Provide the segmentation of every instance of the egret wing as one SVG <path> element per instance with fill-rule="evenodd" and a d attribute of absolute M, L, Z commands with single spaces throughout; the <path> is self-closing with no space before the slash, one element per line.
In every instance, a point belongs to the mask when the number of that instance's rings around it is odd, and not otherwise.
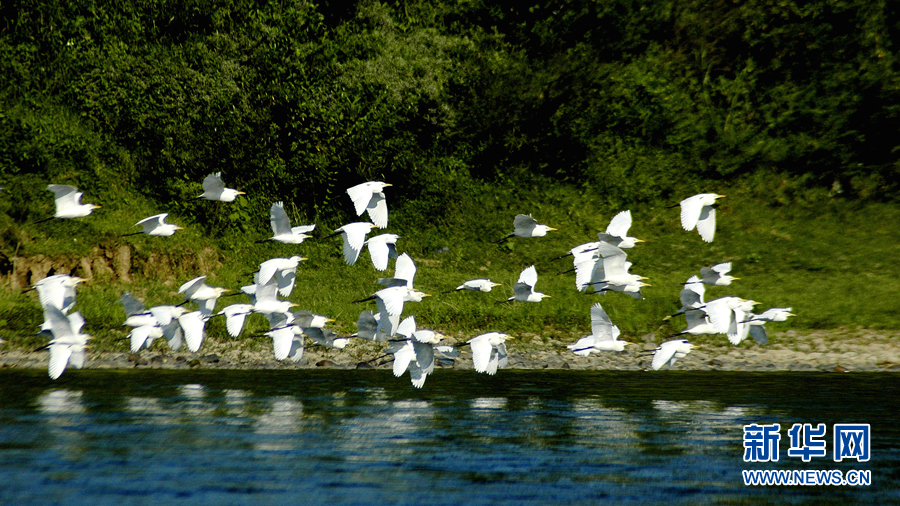
<path fill-rule="evenodd" d="M 715 208 L 708 206 L 703 206 L 696 225 L 698 231 L 701 237 L 705 242 L 709 243 L 713 242 L 716 225 L 716 212 Z"/>

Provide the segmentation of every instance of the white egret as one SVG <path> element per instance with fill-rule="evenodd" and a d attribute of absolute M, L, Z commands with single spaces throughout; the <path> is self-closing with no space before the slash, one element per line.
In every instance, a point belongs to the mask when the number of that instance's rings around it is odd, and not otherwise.
<path fill-rule="evenodd" d="M 252 311 L 263 314 L 268 317 L 274 313 L 288 313 L 292 308 L 298 305 L 290 301 L 286 301 L 278 299 L 278 286 L 276 280 L 271 280 L 264 284 L 256 283 L 254 291 L 255 302 Z"/>
<path fill-rule="evenodd" d="M 728 274 L 732 267 L 732 262 L 726 262 L 707 267 L 701 268 L 701 273 L 702 279 L 694 281 L 698 283 L 702 282 L 704 284 L 718 286 L 725 286 L 730 285 L 732 281 L 741 279 Z"/>
<path fill-rule="evenodd" d="M 598 238 L 602 241 L 617 247 L 624 249 L 633 248 L 636 243 L 645 241 L 626 235 L 632 224 L 632 219 L 630 209 L 619 213 L 611 220 L 605 232 L 598 233 Z"/>
<path fill-rule="evenodd" d="M 701 309 L 688 309 L 684 311 L 686 319 L 686 329 L 674 335 L 676 336 L 685 334 L 696 335 L 703 335 L 716 334 L 720 333 L 715 326 L 711 323 L 705 310 Z"/>
<path fill-rule="evenodd" d="M 76 296 L 76 288 L 78 284 L 87 281 L 83 278 L 70 276 L 65 274 L 58 274 L 44 278 L 33 285 L 33 289 L 38 292 L 39 302 L 43 308 L 50 306 L 55 307 L 64 313 L 68 313 L 75 304 Z"/>
<path fill-rule="evenodd" d="M 501 243 L 512 237 L 528 238 L 533 237 L 542 237 L 546 235 L 548 231 L 555 231 L 556 229 L 543 224 L 539 224 L 531 215 L 520 214 L 515 216 L 514 221 L 514 231 L 510 234 L 495 242 Z"/>
<path fill-rule="evenodd" d="M 213 287 L 205 283 L 206 276 L 204 275 L 193 279 L 185 283 L 178 289 L 178 293 L 183 294 L 185 298 L 196 302 L 204 316 L 211 316 L 214 310 L 218 298 L 226 292 L 231 290 L 219 287 Z"/>
<path fill-rule="evenodd" d="M 333 233 L 323 238 L 326 239 L 341 234 L 343 241 L 343 254 L 345 261 L 348 265 L 354 265 L 358 258 L 366 240 L 366 236 L 376 225 L 366 222 L 354 222 L 340 227 Z"/>
<path fill-rule="evenodd" d="M 316 327 L 307 327 L 303 329 L 303 333 L 313 341 L 314 343 L 324 347 L 330 348 L 341 349 L 345 348 L 350 338 L 340 336 L 335 332 L 329 329 L 325 329 Z"/>
<path fill-rule="evenodd" d="M 244 195 L 244 192 L 226 188 L 221 178 L 221 172 L 217 172 L 209 175 L 204 178 L 202 185 L 204 192 L 198 198 L 209 200 L 225 202 L 233 202 L 238 195 Z"/>
<path fill-rule="evenodd" d="M 152 216 L 139 221 L 134 226 L 142 226 L 142 231 L 123 235 L 122 237 L 143 234 L 154 236 L 171 236 L 178 230 L 182 230 L 182 227 L 165 222 L 165 218 L 168 216 L 168 212 Z"/>
<path fill-rule="evenodd" d="M 567 345 L 577 356 L 589 356 L 592 352 L 609 351 L 615 351 L 619 352 L 623 351 L 625 346 L 632 343 L 625 341 L 621 341 L 616 338 L 621 334 L 619 328 L 611 322 L 610 318 L 602 307 L 600 303 L 596 303 L 590 308 L 592 334 L 584 337 L 575 343 Z"/>
<path fill-rule="evenodd" d="M 492 288 L 496 286 L 501 286 L 501 284 L 493 282 L 489 279 L 481 279 L 474 279 L 465 281 L 462 285 L 459 285 L 456 289 L 443 292 L 444 293 L 450 293 L 463 290 L 470 291 L 491 292 Z"/>
<path fill-rule="evenodd" d="M 724 195 L 720 195 L 712 193 L 705 193 L 692 196 L 681 201 L 679 205 L 681 206 L 681 221 L 683 228 L 687 231 L 691 231 L 696 227 L 702 239 L 706 242 L 712 242 L 715 234 L 716 218 L 716 212 L 713 206 L 718 198 L 724 198 Z"/>
<path fill-rule="evenodd" d="M 152 307 L 149 310 L 156 319 L 159 326 L 162 330 L 163 336 L 167 341 L 168 346 L 173 351 L 179 351 L 184 343 L 184 331 L 178 319 L 189 311 L 180 306 L 165 305 Z"/>
<path fill-rule="evenodd" d="M 383 189 L 392 185 L 390 184 L 378 181 L 373 181 L 357 185 L 346 190 L 354 205 L 356 213 L 358 216 L 367 211 L 374 224 L 379 228 L 386 228 L 388 223 L 388 212 Z"/>
<path fill-rule="evenodd" d="M 471 348 L 474 369 L 478 372 L 492 375 L 496 374 L 498 368 L 505 367 L 508 363 L 508 354 L 505 343 L 509 339 L 513 339 L 510 335 L 498 332 L 489 332 L 478 336 L 468 341 Z"/>
<path fill-rule="evenodd" d="M 296 255 L 289 258 L 274 258 L 261 263 L 259 268 L 258 275 L 256 280 L 258 284 L 267 284 L 274 278 L 277 284 L 279 293 L 284 297 L 290 296 L 296 279 L 296 270 L 301 262 L 309 259 Z"/>
<path fill-rule="evenodd" d="M 361 313 L 357 322 L 358 332 L 351 336 L 354 337 L 380 342 L 385 341 L 389 335 L 394 334 L 400 322 L 399 316 L 391 316 L 385 313 L 381 313 L 377 315 L 368 310 Z"/>
<path fill-rule="evenodd" d="M 130 293 L 126 292 L 120 296 L 119 302 L 123 305 L 126 315 L 126 320 L 122 325 L 132 327 L 129 337 L 132 352 L 138 352 L 143 346 L 149 347 L 155 339 L 163 336 L 163 332 L 156 319 L 149 311 L 145 309 L 143 303 L 134 297 Z"/>
<path fill-rule="evenodd" d="M 692 344 L 685 339 L 674 339 L 662 343 L 654 352 L 651 366 L 653 370 L 657 370 L 666 365 L 672 366 L 677 359 L 682 358 L 689 354 L 692 348 Z"/>
<path fill-rule="evenodd" d="M 538 278 L 535 266 L 532 265 L 521 272 L 517 282 L 514 286 L 514 295 L 506 300 L 510 301 L 533 302 L 539 302 L 544 298 L 548 298 L 551 296 L 533 290 Z"/>
<path fill-rule="evenodd" d="M 253 311 L 253 305 L 245 303 L 237 303 L 225 307 L 217 314 L 226 316 L 226 330 L 229 335 L 233 337 L 238 337 L 242 331 L 247 315 Z"/>
<path fill-rule="evenodd" d="M 316 314 L 306 310 L 293 311 L 293 321 L 295 325 L 304 329 L 311 328 L 322 328 L 327 324 L 336 320 L 329 318 L 322 315 Z"/>
<path fill-rule="evenodd" d="M 598 252 L 601 258 L 595 266 L 591 276 L 591 283 L 596 292 L 613 291 L 626 293 L 637 299 L 643 299 L 640 289 L 645 286 L 651 286 L 641 281 L 647 278 L 628 272 L 632 264 L 626 260 L 627 255 L 622 249 L 607 243 L 601 242 L 598 247 Z"/>
<path fill-rule="evenodd" d="M 44 309 L 44 316 L 49 325 L 53 338 L 47 345 L 50 355 L 48 367 L 48 372 L 51 379 L 58 379 L 69 363 L 79 369 L 83 367 L 87 342 L 92 337 L 81 332 L 84 320 L 78 311 L 68 316 L 56 307 L 49 306 Z"/>
<path fill-rule="evenodd" d="M 196 353 L 199 350 L 202 344 L 205 332 L 206 315 L 201 311 L 187 312 L 177 317 L 177 320 L 182 329 L 185 342 L 189 351 Z"/>
<path fill-rule="evenodd" d="M 73 186 L 56 184 L 50 184 L 47 189 L 55 194 L 55 206 L 56 210 L 53 218 L 78 218 L 88 216 L 94 209 L 98 209 L 102 206 L 91 204 L 80 204 L 83 193 Z M 49 218 L 41 221 L 47 221 Z"/>
<path fill-rule="evenodd" d="M 689 310 L 705 309 L 704 294 L 705 296 L 705 288 L 698 276 L 692 275 L 684 284 L 680 294 L 680 299 L 682 306 L 674 315 L 664 318 L 669 319 L 680 314 L 682 314 Z"/>
<path fill-rule="evenodd" d="M 280 242 L 286 244 L 301 244 L 305 239 L 313 237 L 309 235 L 315 228 L 315 224 L 292 227 L 290 221 L 284 208 L 283 202 L 279 201 L 272 205 L 270 211 L 270 223 L 273 231 L 273 235 L 269 240 Z"/>
<path fill-rule="evenodd" d="M 398 256 L 395 244 L 400 237 L 396 234 L 382 234 L 374 236 L 365 241 L 366 246 L 367 245 L 371 260 L 375 269 L 379 271 L 383 271 L 387 269 L 389 258 L 395 258 Z"/>
<path fill-rule="evenodd" d="M 394 278 L 379 278 L 376 283 L 387 286 L 405 286 L 412 290 L 415 275 L 417 271 L 414 261 L 406 252 L 397 257 L 395 264 Z"/>
<path fill-rule="evenodd" d="M 760 314 L 756 315 L 751 313 L 746 313 L 744 323 L 748 326 L 747 331 L 752 338 L 760 345 L 765 345 L 768 343 L 767 332 L 764 326 L 766 322 L 779 322 L 786 321 L 788 317 L 796 316 L 790 312 L 793 308 L 787 308 L 771 308 Z"/>

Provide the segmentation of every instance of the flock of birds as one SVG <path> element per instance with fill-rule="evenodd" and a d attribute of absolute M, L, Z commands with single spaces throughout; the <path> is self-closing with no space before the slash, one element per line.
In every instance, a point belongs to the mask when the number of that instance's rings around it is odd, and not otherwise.
<path fill-rule="evenodd" d="M 440 344 L 445 335 L 417 327 L 414 315 L 401 320 L 405 304 L 419 302 L 429 295 L 413 287 L 417 267 L 408 253 L 397 254 L 397 234 L 368 235 L 374 230 L 388 227 L 388 211 L 384 191 L 390 184 L 375 181 L 363 183 L 346 190 L 358 216 L 367 213 L 372 222 L 353 222 L 338 228 L 326 238 L 340 235 L 343 242 L 343 259 L 352 266 L 366 247 L 376 270 L 384 272 L 395 258 L 394 277 L 377 279 L 382 288 L 359 303 L 374 300 L 377 311 L 362 311 L 357 322 L 358 331 L 350 336 L 340 336 L 325 326 L 334 320 L 305 310 L 295 310 L 296 304 L 287 299 L 294 288 L 297 268 L 306 257 L 272 258 L 260 264 L 251 284 L 239 289 L 250 300 L 216 309 L 219 298 L 230 290 L 208 285 L 204 275 L 180 285 L 178 292 L 186 299 L 182 304 L 148 307 L 127 292 L 120 299 L 127 316 L 124 325 L 132 328 L 129 337 L 132 352 L 151 347 L 155 340 L 163 337 L 172 351 L 185 347 L 195 353 L 203 344 L 206 323 L 212 318 L 224 317 L 227 334 L 240 337 L 248 314 L 261 314 L 268 320 L 275 360 L 301 361 L 307 338 L 319 346 L 342 349 L 354 338 L 388 343 L 387 354 L 393 356 L 393 374 L 399 377 L 408 371 L 412 384 L 420 389 L 438 361 L 455 361 L 459 347 Z M 652 369 L 657 370 L 689 354 L 693 345 L 682 335 L 725 334 L 735 346 L 749 336 L 764 345 L 767 341 L 764 323 L 783 321 L 792 316 L 790 308 L 772 308 L 758 315 L 751 312 L 756 302 L 731 296 L 705 301 L 705 285 L 726 286 L 733 281 L 730 262 L 702 268 L 701 275 L 688 278 L 680 295 L 682 306 L 676 315 L 685 314 L 688 327 L 653 350 Z M 619 292 L 641 300 L 646 278 L 632 273 L 625 251 L 644 241 L 627 235 L 633 221 L 629 210 L 614 216 L 605 232 L 598 233 L 598 241 L 578 245 L 557 259 L 571 256 L 578 291 Z M 73 312 L 77 286 L 85 279 L 58 273 L 33 284 L 45 314 L 41 332 L 50 332 L 48 369 L 50 377 L 57 380 L 68 365 L 83 367 L 89 336 L 81 331 L 85 321 L 79 312 Z M 578 357 L 605 352 L 621 352 L 630 343 L 618 339 L 620 331 L 598 302 L 590 308 L 592 333 L 567 346 Z M 475 371 L 492 375 L 509 364 L 506 342 L 513 337 L 503 332 L 489 332 L 468 340 Z M 680 201 L 682 227 L 688 231 L 696 229 L 704 241 L 712 243 L 715 232 L 715 202 L 723 195 L 699 194 Z M 265 240 L 297 245 L 310 237 L 316 225 L 292 226 L 281 201 L 272 204 L 269 217 L 274 236 Z M 100 206 L 81 203 L 82 193 L 72 186 L 52 184 L 47 187 L 55 196 L 56 211 L 53 218 L 83 218 Z M 534 264 L 522 271 L 507 302 L 537 303 L 551 296 L 534 290 L 539 276 Z M 225 187 L 219 172 L 205 177 L 200 198 L 231 203 L 243 192 Z M 514 218 L 513 232 L 501 239 L 542 237 L 554 229 L 522 213 Z M 182 228 L 167 222 L 165 213 L 139 220 L 140 234 L 169 237 Z M 471 279 L 444 293 L 466 290 L 487 293 L 500 284 L 487 279 Z"/>

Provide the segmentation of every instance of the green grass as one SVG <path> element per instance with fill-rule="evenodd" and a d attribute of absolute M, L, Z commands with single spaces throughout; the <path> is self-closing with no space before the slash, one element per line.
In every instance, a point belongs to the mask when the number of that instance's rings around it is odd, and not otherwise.
<path fill-rule="evenodd" d="M 719 203 L 717 234 L 713 244 L 705 244 L 696 233 L 681 230 L 678 209 L 666 209 L 664 203 L 633 206 L 631 235 L 648 241 L 627 252 L 634 272 L 651 278 L 640 302 L 624 294 L 586 295 L 574 289 L 574 274 L 556 274 L 571 267 L 571 259 L 551 260 L 578 244 L 593 240 L 619 210 L 596 205 L 602 192 L 561 186 L 515 191 L 474 188 L 466 201 L 426 220 L 412 219 L 414 206 L 401 204 L 402 195 L 388 194 L 388 203 L 397 202 L 388 231 L 402 235 L 397 249 L 409 252 L 419 267 L 415 286 L 434 296 L 407 305 L 403 315 L 415 314 L 420 327 L 429 327 L 464 340 L 488 329 L 566 339 L 589 333 L 589 307 L 598 300 L 629 340 L 654 332 L 658 341 L 683 329 L 683 319 L 662 320 L 679 308 L 680 285 L 703 266 L 732 260 L 734 275 L 742 278 L 728 287 L 707 287 L 707 300 L 730 294 L 759 301 L 758 311 L 775 306 L 790 306 L 798 316 L 784 323 L 769 324 L 770 333 L 792 329 L 825 329 L 843 326 L 883 329 L 900 329 L 900 306 L 897 292 L 900 210 L 892 205 L 817 198 L 786 205 L 764 201 L 763 195 L 737 187 L 714 189 L 728 196 Z M 217 235 L 212 225 L 173 215 L 170 220 L 188 227 L 171 238 L 123 237 L 137 220 L 160 211 L 133 195 L 116 202 L 101 202 L 105 207 L 88 218 L 34 224 L 38 216 L 21 222 L 11 218 L 6 204 L 2 250 L 8 256 L 32 257 L 41 254 L 59 261 L 129 244 L 133 255 L 130 284 L 101 273 L 80 288 L 76 309 L 83 312 L 96 349 L 126 349 L 123 309 L 115 302 L 123 291 L 130 291 L 150 305 L 179 303 L 178 285 L 205 273 L 210 284 L 237 290 L 252 280 L 248 275 L 259 263 L 272 257 L 299 254 L 310 258 L 297 269 L 298 282 L 291 299 L 305 308 L 336 319 L 335 328 L 343 334 L 354 332 L 359 312 L 373 305 L 351 303 L 379 290 L 376 279 L 392 273 L 375 271 L 365 250 L 354 267 L 343 264 L 340 238 L 310 240 L 298 246 L 253 242 L 268 236 L 267 216 L 260 216 L 247 233 L 229 230 Z M 31 335 L 43 319 L 36 295 L 8 288 L 0 289 L 0 326 L 11 345 L 25 348 L 42 344 L 42 340 Z M 539 275 L 537 290 L 553 296 L 537 304 L 497 304 L 510 296 L 520 271 L 534 263 Z M 543 238 L 513 239 L 500 246 L 492 243 L 512 231 L 512 219 L 516 213 L 532 213 L 538 221 L 560 229 Z M 475 277 L 487 277 L 504 284 L 488 294 L 469 292 L 441 293 Z M 268 340 L 264 337 L 229 338 L 219 318 L 208 324 L 209 337 L 218 341 Z M 264 318 L 252 316 L 244 336 L 266 330 Z M 244 297 L 220 300 L 219 308 Z M 318 237 L 330 232 L 325 225 L 319 225 Z M 226 211 L 228 204 L 208 203 Z"/>

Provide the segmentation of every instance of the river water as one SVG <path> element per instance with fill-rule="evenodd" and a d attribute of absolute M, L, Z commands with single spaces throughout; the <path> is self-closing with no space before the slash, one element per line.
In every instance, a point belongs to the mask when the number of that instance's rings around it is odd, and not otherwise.
<path fill-rule="evenodd" d="M 285 504 L 582 504 L 900 504 L 900 374 L 787 373 L 527 371 L 501 370 L 494 378 L 467 371 L 435 371 L 421 391 L 386 371 L 311 370 L 291 371 L 68 371 L 58 382 L 49 381 L 45 371 L 0 371 L 0 504 L 150 504 L 154 505 Z M 741 470 L 781 470 L 869 470 L 872 484 L 863 486 L 745 486 Z M 781 424 L 780 461 L 744 463 L 744 424 Z M 834 423 L 870 424 L 870 461 L 833 460 L 832 427 Z M 806 461 L 786 454 L 791 445 L 788 431 L 794 423 L 827 424 L 827 456 Z"/>

